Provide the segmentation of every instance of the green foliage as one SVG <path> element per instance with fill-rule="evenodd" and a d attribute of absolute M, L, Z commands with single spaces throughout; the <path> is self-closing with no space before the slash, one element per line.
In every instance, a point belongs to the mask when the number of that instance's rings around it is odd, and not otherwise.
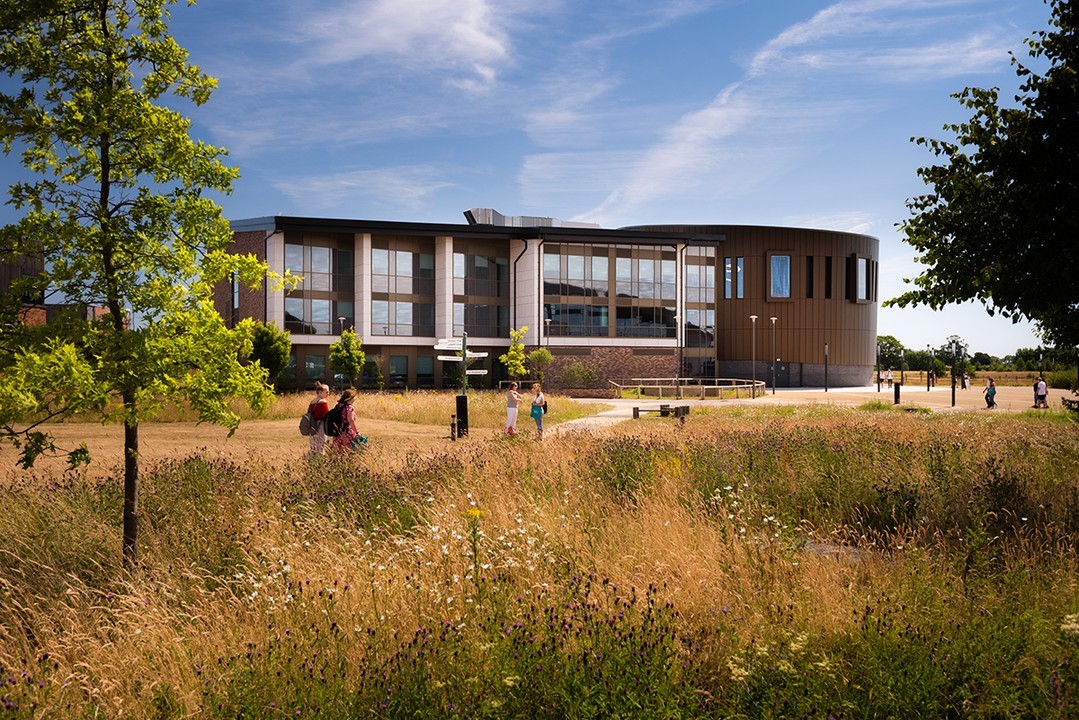
<path fill-rule="evenodd" d="M 291 349 L 290 333 L 279 329 L 273 324 L 260 322 L 255 324 L 252 343 L 251 359 L 258 362 L 267 372 L 267 382 L 274 383 L 280 374 L 288 365 Z"/>
<path fill-rule="evenodd" d="M 366 355 L 362 348 L 362 341 L 352 328 L 342 331 L 339 340 L 330 346 L 328 360 L 331 371 L 346 377 L 354 387 L 359 387 L 366 362 Z"/>
<path fill-rule="evenodd" d="M 216 82 L 202 73 L 168 32 L 170 0 L 133 4 L 116 0 L 92 0 L 78 5 L 59 3 L 5 4 L 0 12 L 0 70 L 17 80 L 0 94 L 0 145 L 6 154 L 18 152 L 29 177 L 9 187 L 10 204 L 24 214 L 17 222 L 0 230 L 3 258 L 43 258 L 35 286 L 51 288 L 76 307 L 104 310 L 48 328 L 46 340 L 28 341 L 12 353 L 12 364 L 0 379 L 0 397 L 16 399 L 22 416 L 54 417 L 80 410 L 97 410 L 105 421 L 125 423 L 125 513 L 136 506 L 138 424 L 166 402 L 187 400 L 201 419 L 235 429 L 239 420 L 227 400 L 240 396 L 257 408 L 273 399 L 262 366 L 240 363 L 252 350 L 253 326 L 249 321 L 228 329 L 212 303 L 215 284 L 233 279 L 255 288 L 267 274 L 267 266 L 255 258 L 229 253 L 232 232 L 209 193 L 228 193 L 238 172 L 222 162 L 225 151 L 190 138 L 190 121 L 173 108 L 177 99 L 204 104 Z M 2 433 L 9 441 L 39 430 L 17 426 L 5 408 Z M 23 442 L 23 463 L 33 463 L 34 453 L 51 447 L 49 442 Z M 134 561 L 135 526 L 125 522 L 125 553 Z"/>
<path fill-rule="evenodd" d="M 547 369 L 553 362 L 553 356 L 547 348 L 538 348 L 527 354 L 526 361 L 526 365 L 531 376 L 537 379 L 541 382 L 545 382 L 545 374 Z"/>
<path fill-rule="evenodd" d="M 524 345 L 522 341 L 528 330 L 527 326 L 523 326 L 517 330 L 510 329 L 511 344 L 506 353 L 500 356 L 499 360 L 506 366 L 508 373 L 511 378 L 519 378 L 525 376 L 527 373 Z"/>
<path fill-rule="evenodd" d="M 586 388 L 593 387 L 599 382 L 599 375 L 593 366 L 582 361 L 576 360 L 572 360 L 563 367 L 560 378 L 560 382 L 563 387 L 574 388 Z"/>
<path fill-rule="evenodd" d="M 1050 388 L 1069 390 L 1076 389 L 1077 375 L 1076 369 L 1070 369 L 1046 373 L 1045 378 L 1047 383 Z"/>
<path fill-rule="evenodd" d="M 916 139 L 944 163 L 919 169 L 918 173 L 931 191 L 906 202 L 912 216 L 901 225 L 907 241 L 919 252 L 926 269 L 913 282 L 915 287 L 884 305 L 925 305 L 938 310 L 946 304 L 974 300 L 984 302 L 990 314 L 999 313 L 1016 321 L 1025 317 L 1035 322 L 1048 341 L 1067 347 L 1079 346 L 1079 314 L 1073 279 L 1079 275 L 1079 253 L 1074 242 L 1079 221 L 1079 184 L 1075 183 L 1075 169 L 1079 164 L 1079 119 L 1074 110 L 1079 104 L 1079 11 L 1071 0 L 1049 0 L 1052 16 L 1049 29 L 1028 40 L 1029 54 L 1036 65 L 1047 67 L 1043 75 L 1014 59 L 1017 74 L 1022 80 L 1017 108 L 1000 105 L 997 89 L 968 88 L 954 96 L 973 115 L 967 123 L 945 125 L 955 141 Z"/>
<path fill-rule="evenodd" d="M 380 392 L 384 387 L 384 377 L 379 362 L 375 359 L 367 359 L 364 364 L 362 374 L 364 383 L 364 387 L 372 387 L 377 388 Z"/>
<path fill-rule="evenodd" d="M 901 355 L 904 351 L 904 347 L 894 336 L 888 335 L 882 335 L 877 337 L 877 341 L 879 349 L 879 361 L 881 369 L 899 369 L 900 365 Z"/>

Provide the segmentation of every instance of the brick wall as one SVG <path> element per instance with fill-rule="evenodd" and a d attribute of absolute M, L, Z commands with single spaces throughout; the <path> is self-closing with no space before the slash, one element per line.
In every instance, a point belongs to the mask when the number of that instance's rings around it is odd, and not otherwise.
<path fill-rule="evenodd" d="M 677 372 L 678 362 L 677 350 L 668 349 L 650 349 L 646 350 L 624 347 L 602 347 L 598 348 L 550 348 L 554 359 L 545 373 L 547 384 L 553 388 L 577 387 L 581 383 L 566 383 L 563 376 L 568 366 L 574 363 L 580 363 L 594 371 L 598 379 L 590 386 L 599 389 L 607 389 L 609 380 L 620 381 L 631 378 L 674 378 Z"/>

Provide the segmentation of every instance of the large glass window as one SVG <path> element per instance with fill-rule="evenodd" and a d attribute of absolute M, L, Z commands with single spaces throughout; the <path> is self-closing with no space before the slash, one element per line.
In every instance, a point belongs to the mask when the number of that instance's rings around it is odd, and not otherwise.
<path fill-rule="evenodd" d="M 684 328 L 685 346 L 690 347 L 715 347 L 715 309 L 686 309 L 686 324 Z"/>
<path fill-rule="evenodd" d="M 487 304 L 475 304 L 456 302 L 454 306 L 454 335 L 459 336 L 466 331 L 470 336 L 483 337 L 503 337 L 508 335 L 509 329 L 509 307 L 505 305 Z"/>
<path fill-rule="evenodd" d="M 354 256 L 352 250 L 344 250 L 328 245 L 307 245 L 295 243 L 285 243 L 285 267 L 289 272 L 302 276 L 302 282 L 285 296 L 285 329 L 292 333 L 330 335 L 339 333 L 343 327 L 349 327 L 355 324 L 353 296 L 354 290 Z"/>
<path fill-rule="evenodd" d="M 770 256 L 770 288 L 769 293 L 772 298 L 791 298 L 791 255 L 774 254 Z"/>
<path fill-rule="evenodd" d="M 371 316 L 372 320 L 372 335 L 380 335 L 414 337 L 431 337 L 435 335 L 434 324 L 434 303 L 417 303 L 402 301 L 373 300 Z"/>
<path fill-rule="evenodd" d="M 305 363 L 305 377 L 309 380 L 325 379 L 326 375 L 326 360 L 324 355 L 307 353 Z"/>
<path fill-rule="evenodd" d="M 621 337 L 650 338 L 676 338 L 675 312 L 673 307 L 617 307 L 616 312 L 616 336 Z"/>
<path fill-rule="evenodd" d="M 869 268 L 868 270 L 869 259 L 860 257 L 857 260 L 857 299 L 864 301 L 869 300 Z"/>
<path fill-rule="evenodd" d="M 597 337 L 605 337 L 609 335 L 609 311 L 606 305 L 566 304 L 546 304 L 545 309 L 545 317 L 550 318 L 551 322 L 548 328 L 550 335 L 562 337 L 582 336 Z"/>

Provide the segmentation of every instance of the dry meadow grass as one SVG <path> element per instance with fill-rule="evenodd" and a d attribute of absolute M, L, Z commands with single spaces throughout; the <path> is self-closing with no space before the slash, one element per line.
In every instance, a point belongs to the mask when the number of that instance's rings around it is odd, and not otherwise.
<path fill-rule="evenodd" d="M 246 422 L 232 439 L 215 442 L 187 422 L 144 426 L 143 551 L 141 571 L 131 576 L 119 567 L 119 490 L 114 479 L 86 474 L 10 474 L 1 486 L 6 508 L 0 525 L 0 669 L 18 681 L 0 689 L 16 717 L 146 717 L 319 715 L 352 709 L 391 660 L 436 677 L 421 691 L 439 717 L 438 697 L 482 697 L 473 714 L 497 717 L 522 676 L 504 644 L 515 626 L 543 611 L 546 622 L 619 634 L 628 596 L 656 598 L 671 608 L 678 641 L 671 662 L 691 670 L 700 714 L 751 713 L 752 704 L 714 706 L 724 692 L 737 699 L 756 678 L 780 692 L 798 677 L 800 692 L 857 704 L 859 669 L 951 634 L 967 642 L 959 626 L 981 636 L 999 673 L 1015 658 L 1037 669 L 994 681 L 1049 688 L 1053 662 L 1076 657 L 1056 628 L 1079 609 L 1079 504 L 1079 429 L 1063 419 L 969 415 L 945 417 L 826 408 L 741 409 L 691 417 L 685 428 L 657 420 L 533 441 L 501 435 L 495 409 L 467 441 L 450 443 L 446 429 L 394 419 L 393 403 L 363 399 L 360 429 L 374 439 L 366 455 L 308 462 L 293 419 Z M 985 621 L 1014 612 L 1036 613 L 1036 629 L 1022 628 L 1040 648 L 994 646 L 1016 640 Z M 417 651 L 417 632 L 439 628 L 453 663 Z M 569 612 L 581 582 L 592 588 L 598 624 Z M 934 652 L 969 663 L 988 659 L 958 640 Z M 869 616 L 922 636 L 866 635 Z M 905 707 L 884 692 L 881 706 L 846 707 L 856 717 Z M 586 631 L 570 637 L 548 660 L 595 642 Z M 1057 664 L 1057 680 L 1075 682 L 1076 668 Z M 609 672 L 630 676 L 633 665 L 613 665 Z M 103 457 L 116 440 L 95 440 Z M 1019 715 L 1043 708 L 1024 699 Z M 649 635 L 647 621 L 630 634 Z M 775 674 L 781 654 L 789 669 Z"/>

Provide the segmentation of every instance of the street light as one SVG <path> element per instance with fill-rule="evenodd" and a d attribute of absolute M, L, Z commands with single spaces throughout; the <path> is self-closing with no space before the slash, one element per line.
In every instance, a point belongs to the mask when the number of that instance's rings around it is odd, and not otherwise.
<path fill-rule="evenodd" d="M 752 350 L 751 354 L 752 358 L 751 368 L 752 374 L 752 382 L 751 397 L 755 399 L 756 382 L 755 369 L 755 326 L 758 316 L 756 315 L 749 315 L 752 322 Z"/>
<path fill-rule="evenodd" d="M 880 343 L 878 340 L 876 349 L 877 349 L 876 361 L 878 393 L 880 393 L 882 384 L 881 371 L 880 353 L 881 349 Z"/>
<path fill-rule="evenodd" d="M 344 323 L 347 317 L 343 316 L 339 316 L 338 318 L 340 326 L 340 333 L 343 334 L 344 328 Z"/>
<path fill-rule="evenodd" d="M 905 384 L 905 349 L 901 349 L 901 376 L 900 383 L 901 385 Z"/>
<path fill-rule="evenodd" d="M 826 341 L 824 344 L 824 391 L 828 393 L 828 368 L 829 350 L 829 346 Z"/>
<path fill-rule="evenodd" d="M 550 348 L 550 330 L 549 330 L 551 322 L 551 318 L 544 318 L 545 328 L 545 337 L 547 341 L 547 347 Z"/>
<path fill-rule="evenodd" d="M 681 398 L 681 384 L 682 364 L 683 360 L 682 355 L 682 318 L 678 313 L 673 316 L 676 326 L 676 346 L 678 351 L 677 358 L 676 382 L 678 397 Z"/>
<path fill-rule="evenodd" d="M 776 333 L 775 335 L 777 317 L 774 316 L 770 318 L 772 326 L 772 355 L 775 356 L 776 352 Z M 776 365 L 778 362 L 778 358 L 772 363 L 772 393 L 774 396 L 776 389 Z"/>
<path fill-rule="evenodd" d="M 956 402 L 956 362 L 957 344 L 954 340 L 951 344 L 952 355 L 951 374 L 951 406 L 955 408 Z"/>

